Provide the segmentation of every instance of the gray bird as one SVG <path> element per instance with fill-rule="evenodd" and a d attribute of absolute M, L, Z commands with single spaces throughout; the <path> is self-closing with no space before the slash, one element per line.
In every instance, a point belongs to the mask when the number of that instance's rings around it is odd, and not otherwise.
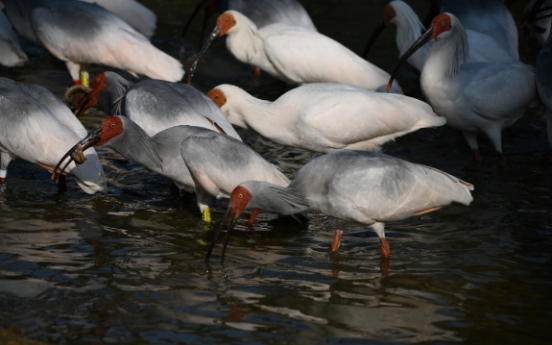
<path fill-rule="evenodd" d="M 240 184 L 231 194 L 229 207 L 224 220 L 218 228 L 207 255 L 208 260 L 223 224 L 228 222 L 229 228 L 222 255 L 223 260 L 228 237 L 237 218 L 247 209 L 258 209 L 283 215 L 289 215 L 306 211 L 309 208 L 327 215 L 348 221 L 355 221 L 370 225 L 380 239 L 382 257 L 390 257 L 390 247 L 385 237 L 384 223 L 423 214 L 437 210 L 453 202 L 469 205 L 472 200 L 472 185 L 437 169 L 408 162 L 379 153 L 363 151 L 342 150 L 318 157 L 304 166 L 287 188 L 271 185 L 265 182 L 249 181 Z"/>
<path fill-rule="evenodd" d="M 0 78 L 0 183 L 5 183 L 9 163 L 16 157 L 35 163 L 51 171 L 65 152 L 70 148 L 72 144 L 87 135 L 86 130 L 65 104 L 46 89 L 38 85 L 19 83 L 7 78 Z M 107 189 L 103 170 L 95 151 L 92 150 L 79 157 L 83 164 L 78 166 L 72 164 L 67 167 L 67 174 L 74 176 L 81 189 L 90 194 Z"/>
<path fill-rule="evenodd" d="M 4 13 L 0 11 L 0 64 L 5 66 L 10 67 L 21 65 L 28 60 L 27 55 L 23 52 L 16 34 L 13 30 L 11 25 Z"/>
<path fill-rule="evenodd" d="M 91 107 L 96 107 L 110 115 L 122 115 L 127 117 L 144 129 L 148 135 L 152 136 L 166 129 L 179 125 L 186 125 L 202 127 L 226 134 L 240 140 L 242 140 L 217 105 L 210 100 L 207 96 L 191 86 L 180 83 L 173 83 L 157 80 L 144 80 L 134 84 L 114 72 L 107 71 L 99 74 L 94 78 L 90 89 L 80 85 L 75 86 L 69 89 L 66 94 L 66 100 L 72 103 L 72 97 L 82 91 L 87 94 L 75 102 L 74 113 L 78 117 Z"/>
<path fill-rule="evenodd" d="M 196 194 L 198 205 L 205 221 L 210 222 L 209 206 L 213 197 L 228 197 L 239 183 L 249 180 L 260 180 L 286 187 L 290 182 L 281 171 L 265 160 L 248 146 L 240 141 L 230 137 L 204 128 L 191 126 L 176 126 L 163 131 L 150 138 L 140 126 L 123 116 L 114 116 L 105 120 L 102 126 L 80 141 L 59 160 L 58 167 L 62 165 L 66 158 L 70 157 L 66 164 L 72 163 L 76 152 L 83 151 L 92 146 L 104 145 L 113 149 L 127 159 L 138 163 L 150 170 L 171 178 L 179 188 Z"/>
<path fill-rule="evenodd" d="M 184 74 L 180 62 L 156 48 L 146 38 L 117 16 L 105 9 L 97 5 L 79 1 L 53 0 L 3 0 L 7 15 L 17 32 L 26 39 L 42 46 L 57 58 L 65 62 L 75 85 L 80 83 L 80 72 L 86 70 L 88 64 L 100 64 L 125 70 L 136 76 L 140 74 L 152 78 L 178 82 Z"/>

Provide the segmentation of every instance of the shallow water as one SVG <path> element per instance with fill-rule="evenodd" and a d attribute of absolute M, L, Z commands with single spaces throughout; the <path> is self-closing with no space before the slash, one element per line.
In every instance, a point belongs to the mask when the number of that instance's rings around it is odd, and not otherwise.
<path fill-rule="evenodd" d="M 441 169 L 476 185 L 471 206 L 454 205 L 427 215 L 388 224 L 386 230 L 393 254 L 389 263 L 381 262 L 378 237 L 368 227 L 353 223 L 341 223 L 345 232 L 339 255 L 328 254 L 335 227 L 334 219 L 314 213 L 308 224 L 261 213 L 256 224 L 257 236 L 251 237 L 243 219 L 230 240 L 224 266 L 219 263 L 221 244 L 217 245 L 210 266 L 203 261 L 212 234 L 201 218 L 192 196 L 170 192 L 168 179 L 152 173 L 105 148 L 98 149 L 111 188 L 107 194 L 88 196 L 69 180 L 68 191 L 60 195 L 44 169 L 17 159 L 9 168 L 9 179 L 0 196 L 0 327 L 14 340 L 24 338 L 55 344 L 111 343 L 161 344 L 282 343 L 471 343 L 528 344 L 549 342 L 552 316 L 551 285 L 552 206 L 549 155 L 542 108 L 533 110 L 503 133 L 503 147 L 509 166 L 501 169 L 488 139 L 480 138 L 484 161 L 478 165 L 460 133 L 445 127 L 421 130 L 384 146 L 385 153 Z M 386 1 L 372 1 L 359 4 L 355 1 L 304 0 L 304 4 L 320 31 L 360 53 Z M 265 74 L 254 78 L 251 68 L 234 60 L 220 40 L 200 64 L 193 83 L 204 92 L 221 83 L 237 84 L 261 98 L 273 100 L 290 87 Z M 23 68 L 0 68 L 0 75 L 44 85 L 60 96 L 71 81 L 63 63 L 27 42 L 30 60 Z M 142 2 L 159 14 L 159 23 L 154 43 L 176 57 L 179 51 L 178 34 L 196 1 L 151 0 Z M 270 161 L 280 166 L 291 177 L 315 155 L 305 151 L 281 146 L 240 129 L 243 139 Z M 379 40 L 369 60 L 391 71 L 398 57 L 391 28 Z M 415 70 L 405 67 L 398 77 L 407 94 L 421 97 Z M 196 51 L 200 18 L 190 31 L 183 62 L 189 67 Z M 519 41 L 524 60 L 533 64 L 539 46 L 533 38 Z M 106 115 L 93 111 L 82 120 L 90 131 L 98 126 Z M 221 221 L 226 202 L 216 202 L 214 220 Z M 417 0 L 415 10 L 425 14 L 425 1 Z M 521 4 L 515 6 L 516 19 L 522 19 Z M 92 75 L 104 70 L 94 65 Z"/>

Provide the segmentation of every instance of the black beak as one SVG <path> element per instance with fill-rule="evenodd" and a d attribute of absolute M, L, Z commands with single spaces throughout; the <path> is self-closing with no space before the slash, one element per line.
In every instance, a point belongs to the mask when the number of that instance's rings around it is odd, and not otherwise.
<path fill-rule="evenodd" d="M 429 41 L 431 40 L 433 32 L 433 27 L 430 27 L 423 35 L 419 37 L 419 39 L 415 41 L 405 54 L 400 58 L 392 74 L 387 86 L 387 93 L 391 88 L 392 84 L 401 65 L 420 48 Z"/>
<path fill-rule="evenodd" d="M 66 102 L 72 106 L 72 112 L 79 118 L 84 112 L 87 109 L 86 106 L 91 99 L 90 94 L 91 89 L 80 85 L 75 85 L 67 90 L 64 96 Z M 85 96 L 81 96 L 81 97 L 78 101 L 74 100 L 75 94 L 84 92 Z"/>
<path fill-rule="evenodd" d="M 373 44 L 379 36 L 387 26 L 384 19 L 377 26 L 375 30 L 373 32 L 369 39 L 363 54 L 363 57 L 366 59 L 370 49 Z"/>
<path fill-rule="evenodd" d="M 208 39 L 196 57 L 188 73 L 188 85 L 191 85 L 191 80 L 195 71 L 196 68 L 199 61 L 203 56 L 214 41 L 218 38 L 220 33 L 220 29 L 218 25 L 216 25 L 214 29 L 210 35 Z"/>
<path fill-rule="evenodd" d="M 230 234 L 234 227 L 235 223 L 239 217 L 239 215 L 236 216 L 236 212 L 234 208 L 230 205 L 226 213 L 225 214 L 224 219 L 219 225 L 216 230 L 212 241 L 208 249 L 205 261 L 208 262 L 210 258 L 212 251 L 221 232 L 224 224 L 228 224 L 228 228 L 224 243 L 223 248 L 221 255 L 221 263 L 223 263 L 226 249 L 229 240 Z"/>
<path fill-rule="evenodd" d="M 83 152 L 87 149 L 93 146 L 97 143 L 101 141 L 102 131 L 103 127 L 100 127 L 86 137 L 81 140 L 66 153 L 62 157 L 54 169 L 51 178 L 57 182 L 69 164 L 74 161 L 78 164 L 84 163 L 84 157 Z M 60 167 L 68 156 L 70 158 L 65 165 L 60 170 Z"/>

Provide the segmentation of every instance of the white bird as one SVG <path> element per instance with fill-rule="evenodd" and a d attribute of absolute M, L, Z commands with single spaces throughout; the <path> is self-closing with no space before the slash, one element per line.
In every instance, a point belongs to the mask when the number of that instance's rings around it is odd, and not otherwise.
<path fill-rule="evenodd" d="M 219 14 L 229 10 L 234 10 L 240 12 L 254 22 L 258 29 L 274 23 L 281 23 L 303 27 L 310 30 L 317 31 L 317 30 L 310 17 L 302 5 L 297 0 L 200 0 L 197 6 L 186 23 L 181 37 L 184 38 L 192 20 L 202 7 L 205 9 L 205 16 L 202 27 L 200 42 L 202 42 L 206 25 L 211 15 L 215 13 Z"/>
<path fill-rule="evenodd" d="M 546 43 L 550 34 L 551 27 L 552 21 L 552 0 L 531 0 L 527 7 L 530 11 L 525 21 L 525 25 L 528 25 L 531 30 L 535 32 L 535 35 L 540 44 L 544 46 Z"/>
<path fill-rule="evenodd" d="M 188 77 L 192 77 L 196 64 L 217 36 L 227 35 L 226 45 L 229 51 L 240 61 L 255 66 L 284 81 L 293 84 L 302 84 L 320 82 L 335 82 L 353 85 L 372 91 L 383 91 L 390 74 L 363 59 L 336 41 L 319 33 L 299 27 L 282 24 L 272 24 L 258 30 L 253 22 L 237 11 L 227 11 L 218 17 L 216 27 L 194 62 Z M 403 93 L 399 86 L 395 85 L 392 90 L 395 93 Z"/>
<path fill-rule="evenodd" d="M 365 50 L 364 55 L 366 57 L 372 45 L 383 30 L 390 24 L 396 24 L 397 28 L 396 41 L 401 57 L 408 49 L 422 34 L 426 30 L 416 14 L 409 5 L 400 0 L 392 1 L 391 2 L 384 7 L 384 19 L 377 27 L 370 38 Z M 465 29 L 469 46 L 469 50 L 468 54 L 470 62 L 514 62 L 518 61 L 517 51 L 514 56 L 500 44 L 493 36 L 477 31 L 466 28 Z M 408 60 L 409 64 L 421 71 L 425 62 L 428 53 L 433 42 L 430 41 L 414 53 Z"/>
<path fill-rule="evenodd" d="M 477 133 L 482 132 L 486 134 L 500 155 L 501 165 L 507 164 L 502 154 L 501 133 L 502 129 L 513 124 L 523 115 L 525 110 L 536 98 L 535 76 L 530 66 L 519 63 L 512 64 L 494 63 L 465 63 L 468 45 L 465 32 L 459 20 L 452 14 L 446 13 L 436 16 L 429 30 L 424 33 L 401 58 L 389 83 L 389 87 L 401 63 L 430 39 L 434 38 L 435 42 L 431 48 L 421 74 L 421 84 L 423 92 L 436 113 L 445 117 L 451 127 L 462 131 L 468 143 L 473 150 L 477 161 L 481 160 L 477 139 Z"/>
<path fill-rule="evenodd" d="M 42 46 L 59 59 L 65 62 L 75 85 L 79 83 L 80 72 L 86 70 L 88 64 L 100 64 L 125 70 L 134 75 L 142 74 L 151 78 L 172 81 L 177 81 L 181 79 L 184 73 L 180 62 L 156 48 L 143 36 L 114 14 L 97 5 L 79 1 L 45 0 L 3 0 L 8 17 L 18 33 L 27 39 Z"/>
<path fill-rule="evenodd" d="M 414 98 L 396 94 L 375 93 L 355 86 L 333 83 L 314 83 L 301 86 L 286 93 L 273 102 L 257 99 L 239 87 L 227 84 L 219 85 L 209 92 L 208 96 L 220 107 L 232 124 L 245 128 L 251 128 L 263 136 L 280 144 L 298 147 L 318 152 L 326 153 L 341 149 L 373 150 L 377 151 L 386 142 L 421 128 L 440 126 L 446 124 L 446 119 L 434 113 L 429 105 Z"/>
<path fill-rule="evenodd" d="M 156 28 L 156 23 L 157 19 L 155 14 L 145 6 L 134 0 L 119 0 L 115 1 L 111 0 L 79 0 L 90 3 L 94 3 L 104 8 L 113 13 L 122 19 L 137 31 L 149 39 L 152 37 Z"/>
<path fill-rule="evenodd" d="M 102 126 L 80 141 L 60 159 L 57 167 L 61 166 L 66 158 L 70 157 L 66 164 L 72 163 L 76 152 L 81 152 L 92 146 L 104 145 L 113 149 L 126 158 L 141 164 L 148 169 L 171 178 L 179 188 L 196 194 L 197 202 L 204 220 L 210 223 L 210 214 L 209 207 L 213 198 L 228 197 L 234 188 L 240 183 L 250 179 L 266 181 L 281 186 L 288 186 L 289 180 L 279 169 L 265 160 L 248 146 L 237 139 L 204 128 L 191 126 L 176 126 L 165 130 L 151 137 L 139 126 L 124 116 L 114 116 L 105 120 Z M 256 215 L 252 215 L 252 222 Z"/>
<path fill-rule="evenodd" d="M 258 181 L 248 181 L 241 184 L 231 193 L 229 207 L 224 220 L 218 228 L 207 254 L 208 260 L 223 224 L 228 222 L 229 228 L 222 255 L 222 261 L 229 235 L 235 222 L 244 210 L 259 210 L 277 213 L 283 215 L 291 215 L 311 209 L 346 221 L 355 221 L 369 225 L 377 234 L 381 243 L 380 251 L 383 257 L 390 257 L 390 247 L 385 237 L 384 223 L 398 220 L 435 211 L 453 202 L 469 205 L 473 199 L 471 193 L 472 185 L 437 169 L 411 163 L 379 153 L 360 151 L 343 150 L 315 158 L 303 167 L 289 186 L 285 188 Z"/>
<path fill-rule="evenodd" d="M 64 104 L 46 89 L 37 85 L 19 83 L 6 78 L 0 78 L 0 183 L 4 183 L 10 161 L 17 157 L 39 165 L 51 171 L 65 152 L 77 141 L 88 133 L 78 120 Z M 79 186 L 86 192 L 91 194 L 107 189 L 104 174 L 96 152 L 92 150 L 82 155 L 82 151 L 76 154 L 82 165 L 76 167 L 74 163 L 68 166 L 68 174 L 75 177 Z"/>
<path fill-rule="evenodd" d="M 5 66 L 10 67 L 21 65 L 28 60 L 27 56 L 23 51 L 21 47 L 18 39 L 10 23 L 2 11 L 0 11 L 0 64 Z"/>

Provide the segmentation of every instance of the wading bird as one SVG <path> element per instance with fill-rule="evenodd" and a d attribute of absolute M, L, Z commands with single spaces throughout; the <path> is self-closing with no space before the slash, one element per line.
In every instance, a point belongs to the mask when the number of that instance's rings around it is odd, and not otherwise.
<path fill-rule="evenodd" d="M 465 32 L 458 18 L 448 12 L 435 17 L 431 26 L 410 48 L 401 58 L 396 67 L 388 86 L 390 87 L 398 69 L 416 50 L 432 38 L 436 40 L 429 52 L 421 74 L 421 84 L 423 92 L 436 113 L 445 117 L 449 126 L 461 130 L 474 153 L 476 161 L 481 161 L 477 140 L 477 132 L 483 132 L 488 136 L 495 148 L 499 153 L 501 165 L 505 166 L 506 162 L 502 153 L 501 134 L 502 129 L 513 124 L 523 115 L 525 110 L 536 98 L 535 76 L 530 66 L 519 63 L 508 64 L 498 63 L 466 63 L 468 45 Z"/>
<path fill-rule="evenodd" d="M 303 28 L 281 24 L 273 24 L 258 30 L 253 22 L 237 11 L 227 11 L 217 18 L 217 24 L 210 37 L 196 57 L 188 76 L 188 81 L 192 77 L 198 62 L 215 39 L 219 36 L 227 35 L 226 45 L 229 51 L 240 61 L 252 65 L 265 71 L 275 77 L 291 84 L 302 84 L 320 82 L 335 82 L 353 85 L 372 91 L 384 91 L 388 73 L 363 59 L 339 43 L 326 36 Z M 392 93 L 403 93 L 398 85 L 393 85 Z"/>
<path fill-rule="evenodd" d="M 209 18 L 215 13 L 219 14 L 229 10 L 234 10 L 240 12 L 251 20 L 260 29 L 265 26 L 276 23 L 282 23 L 294 26 L 302 27 L 313 31 L 317 31 L 310 17 L 302 5 L 297 0 L 201 0 L 186 23 L 181 37 L 184 38 L 188 29 L 190 24 L 201 8 L 205 8 L 205 15 L 202 26 L 200 40 L 200 44 L 202 43 L 205 30 Z"/>
<path fill-rule="evenodd" d="M 396 0 L 391 2 L 384 7 L 384 19 L 378 25 L 371 36 L 364 52 L 364 57 L 366 57 L 371 47 L 381 32 L 391 24 L 396 24 L 397 28 L 396 41 L 401 57 L 408 49 L 422 34 L 425 29 L 415 13 L 409 5 L 400 0 Z M 469 50 L 468 54 L 470 62 L 514 62 L 518 61 L 517 50 L 514 56 L 495 40 L 494 36 L 464 27 L 466 32 L 469 45 Z M 428 42 L 408 59 L 409 64 L 421 72 L 432 42 Z"/>
<path fill-rule="evenodd" d="M 42 46 L 57 58 L 65 62 L 74 84 L 80 83 L 80 72 L 87 69 L 88 64 L 100 64 L 125 70 L 134 75 L 145 75 L 151 78 L 172 81 L 179 81 L 184 73 L 180 62 L 156 48 L 143 36 L 114 14 L 97 5 L 79 1 L 49 0 L 3 0 L 8 17 L 18 33 L 26 39 Z"/>
<path fill-rule="evenodd" d="M 15 34 L 10 23 L 2 11 L 0 11 L 0 64 L 8 67 L 12 67 L 16 66 L 21 65 L 28 60 L 27 55 L 23 52 L 16 34 Z"/>
<path fill-rule="evenodd" d="M 91 89 L 78 85 L 69 89 L 66 94 L 66 100 L 71 103 L 76 103 L 74 111 L 78 117 L 91 107 L 96 107 L 110 115 L 122 115 L 127 117 L 144 129 L 148 135 L 152 136 L 168 128 L 179 125 L 187 125 L 203 127 L 231 136 L 239 140 L 242 140 L 219 108 L 205 95 L 193 87 L 179 83 L 173 83 L 157 80 L 144 80 L 134 84 L 115 73 L 107 71 L 99 74 L 94 78 Z M 82 91 L 87 94 L 72 102 L 72 95 Z"/>
<path fill-rule="evenodd" d="M 196 194 L 197 201 L 204 221 L 210 222 L 210 213 L 209 208 L 212 198 L 228 197 L 232 191 L 239 183 L 250 179 L 265 181 L 281 186 L 286 186 L 290 183 L 285 175 L 273 165 L 269 163 L 247 145 L 235 139 L 204 128 L 191 126 L 176 126 L 149 137 L 142 128 L 124 116 L 114 116 L 105 120 L 102 126 L 80 141 L 61 158 L 56 168 L 61 167 L 60 171 L 64 171 L 63 165 L 72 164 L 76 152 L 81 152 L 92 146 L 104 145 L 113 149 L 126 158 L 142 165 L 150 170 L 171 178 L 179 188 Z M 255 219 L 256 213 L 252 217 L 251 223 Z M 69 157 L 68 162 L 64 162 Z"/>
<path fill-rule="evenodd" d="M 258 209 L 283 215 L 288 215 L 306 211 L 309 207 L 324 214 L 348 221 L 355 221 L 369 225 L 377 234 L 381 243 L 380 251 L 383 257 L 390 257 L 390 247 L 385 237 L 384 223 L 398 220 L 435 211 L 453 202 L 469 205 L 473 199 L 471 193 L 472 185 L 437 169 L 411 163 L 379 153 L 361 151 L 343 150 L 315 158 L 304 166 L 287 188 L 271 185 L 265 182 L 249 181 L 240 184 L 231 194 L 228 210 L 223 221 L 217 229 L 206 258 L 208 260 L 224 223 L 228 223 L 229 227 L 222 254 L 222 261 L 229 235 L 237 218 L 247 209 Z M 301 198 L 307 199 L 307 204 Z"/>
<path fill-rule="evenodd" d="M 46 89 L 37 85 L 19 83 L 6 78 L 0 78 L 0 183 L 5 183 L 8 165 L 16 156 L 52 171 L 59 160 L 72 144 L 88 134 L 85 129 L 64 104 Z M 86 192 L 91 194 L 107 189 L 103 170 L 95 150 L 84 153 L 77 151 L 74 155 L 81 165 L 70 164 L 65 172 L 76 179 L 79 186 Z M 64 185 L 60 185 L 60 190 L 64 190 Z"/>
<path fill-rule="evenodd" d="M 239 87 L 226 84 L 218 86 L 209 92 L 208 96 L 220 107 L 232 124 L 245 128 L 251 128 L 263 136 L 280 144 L 298 147 L 318 152 L 326 153 L 341 149 L 378 150 L 386 142 L 419 129 L 444 125 L 446 120 L 434 113 L 429 105 L 416 99 L 396 94 L 375 93 L 355 86 L 333 83 L 314 83 L 301 86 L 286 93 L 273 102 L 257 99 Z"/>

